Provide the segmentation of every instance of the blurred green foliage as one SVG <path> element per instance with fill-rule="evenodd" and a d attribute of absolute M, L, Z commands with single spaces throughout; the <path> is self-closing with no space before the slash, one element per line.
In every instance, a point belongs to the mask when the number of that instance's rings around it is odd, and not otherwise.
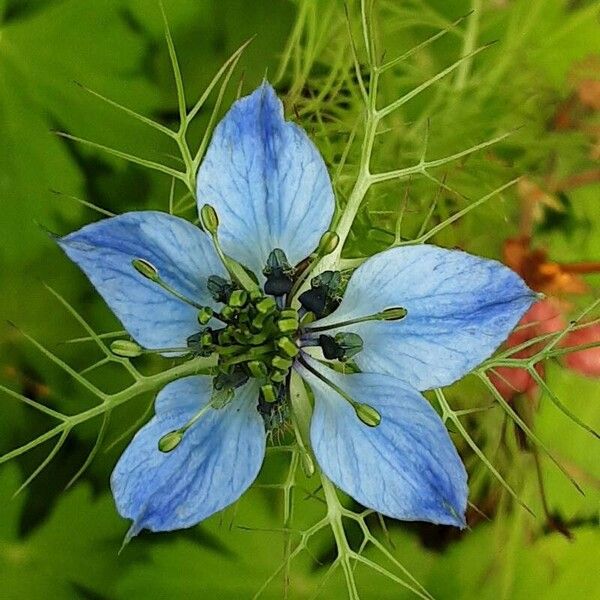
<path fill-rule="evenodd" d="M 59 130 L 175 166 L 176 149 L 153 131 L 86 92 L 82 85 L 172 127 L 177 120 L 177 102 L 159 8 L 155 0 L 0 0 L 0 315 L 46 343 L 79 370 L 98 359 L 87 346 L 59 345 L 83 334 L 41 283 L 48 282 L 72 302 L 99 332 L 121 328 L 76 268 L 67 262 L 40 226 L 63 234 L 101 216 L 71 195 L 115 213 L 148 208 L 167 209 L 171 181 L 166 177 L 54 135 Z M 519 126 L 523 128 L 498 144 L 418 179 L 385 183 L 371 191 L 353 229 L 347 256 L 367 256 L 393 242 L 397 218 L 406 197 L 402 239 L 415 237 L 433 201 L 432 225 L 516 176 L 524 175 L 543 186 L 597 167 L 600 141 L 598 112 L 580 102 L 582 80 L 598 79 L 600 44 L 598 2 L 555 0 L 410 0 L 406 2 L 377 1 L 379 51 L 391 60 L 474 8 L 476 12 L 386 75 L 380 100 L 390 102 L 435 75 L 466 52 L 495 39 L 497 43 L 408 102 L 385 121 L 387 131 L 377 138 L 373 164 L 376 172 L 413 164 L 421 155 L 428 130 L 427 159 L 448 156 Z M 14 500 L 12 494 L 50 450 L 45 446 L 0 469 L 0 597 L 4 600 L 166 598 L 250 598 L 283 561 L 281 490 L 257 488 L 235 507 L 188 532 L 142 536 L 117 555 L 127 525 L 116 514 L 107 488 L 110 472 L 127 439 L 118 440 L 144 414 L 151 397 L 130 402 L 114 416 L 104 445 L 78 484 L 62 491 L 92 447 L 100 423 L 92 422 L 76 430 L 56 460 Z M 516 444 L 512 425 L 496 407 L 465 419 L 471 434 L 523 500 L 534 509 L 536 519 L 517 507 L 457 435 L 456 439 L 471 473 L 472 501 L 493 518 L 460 535 L 445 528 L 387 522 L 387 531 L 372 523 L 401 562 L 437 599 L 551 598 L 555 600 L 600 596 L 600 581 L 595 564 L 600 477 L 597 442 L 543 398 L 535 415 L 535 429 L 586 491 L 584 498 L 544 456 L 541 469 L 552 514 L 571 531 L 569 541 L 544 519 L 533 453 Z M 288 114 L 309 130 L 336 176 L 336 189 L 341 205 L 346 201 L 359 160 L 355 146 L 344 152 L 361 112 L 342 2 L 274 0 L 164 0 L 189 98 L 196 99 L 222 64 L 248 37 L 256 36 L 242 58 L 223 106 L 233 100 L 238 83 L 247 93 L 267 74 L 283 95 Z M 91 399 L 24 342 L 17 330 L 7 325 L 0 330 L 0 380 L 12 388 L 71 414 L 89 406 Z M 544 218 L 537 222 L 536 241 L 562 262 L 600 260 L 599 185 L 597 181 L 566 190 L 560 219 Z M 434 242 L 498 258 L 504 239 L 517 234 L 521 204 L 512 187 L 439 234 Z M 292 567 L 289 598 L 313 598 L 334 556 L 333 538 L 321 532 Z M 565 404 L 591 426 L 600 424 L 598 383 L 549 364 L 549 385 Z M 45 431 L 48 419 L 3 395 L 0 404 L 0 454 Z M 361 598 L 396 599 L 413 596 L 385 578 L 357 566 Z M 302 481 L 296 495 L 297 528 L 307 528 L 322 516 L 323 506 L 312 480 Z M 446 393 L 453 408 L 470 408 L 490 403 L 487 391 L 469 379 Z M 283 481 L 286 466 L 274 455 L 263 470 L 262 483 Z M 345 598 L 345 584 L 337 572 L 322 587 L 322 598 Z M 350 2 L 350 28 L 362 59 L 358 12 Z M 106 387 L 121 389 L 122 374 L 108 370 L 98 376 Z M 190 135 L 198 141 L 210 115 L 210 104 L 200 115 Z M 282 575 L 278 575 L 262 597 L 282 598 Z M 569 127 L 555 126 L 569 109 Z M 583 308 L 590 297 L 574 300 Z"/>

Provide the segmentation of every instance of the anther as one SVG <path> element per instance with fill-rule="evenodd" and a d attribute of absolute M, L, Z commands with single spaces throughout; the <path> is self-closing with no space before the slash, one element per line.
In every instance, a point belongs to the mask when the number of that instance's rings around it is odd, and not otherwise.
<path fill-rule="evenodd" d="M 212 206 L 208 204 L 204 204 L 200 211 L 200 220 L 203 227 L 205 231 L 209 233 L 211 236 L 215 236 L 217 232 L 219 224 L 219 220 L 217 214 L 215 210 Z"/>
<path fill-rule="evenodd" d="M 271 297 L 267 297 L 262 300 L 256 304 L 256 308 L 260 313 L 264 314 L 268 314 L 272 312 L 276 309 L 277 305 L 276 301 Z"/>
<path fill-rule="evenodd" d="M 317 252 L 319 256 L 324 256 L 329 254 L 333 252 L 337 247 L 339 243 L 339 235 L 333 231 L 329 230 L 322 235 L 317 248 Z"/>
<path fill-rule="evenodd" d="M 237 312 L 234 308 L 228 305 L 227 305 L 222 308 L 220 312 L 220 316 L 227 322 L 229 322 L 236 316 Z"/>
<path fill-rule="evenodd" d="M 164 453 L 168 453 L 172 451 L 179 445 L 183 438 L 184 432 L 180 430 L 176 430 L 167 433 L 160 438 L 158 444 L 158 449 Z"/>
<path fill-rule="evenodd" d="M 371 406 L 367 404 L 359 403 L 354 403 L 353 407 L 358 418 L 366 425 L 370 427 L 376 427 L 380 424 L 381 420 L 381 416 L 379 412 Z"/>
<path fill-rule="evenodd" d="M 394 307 L 392 308 L 388 308 L 379 313 L 382 320 L 393 321 L 399 320 L 404 318 L 407 314 L 407 309 L 400 307 Z"/>
<path fill-rule="evenodd" d="M 287 372 L 280 371 L 278 370 L 274 370 L 270 375 L 270 380 L 275 383 L 282 383 L 285 379 L 287 376 Z"/>
<path fill-rule="evenodd" d="M 253 377 L 258 379 L 262 379 L 267 377 L 268 371 L 266 366 L 264 362 L 258 361 L 251 361 L 246 364 L 249 370 Z"/>
<path fill-rule="evenodd" d="M 116 340 L 111 343 L 110 348 L 113 354 L 120 357 L 128 358 L 132 358 L 137 357 L 144 353 L 144 349 L 140 345 L 132 341 L 126 340 Z"/>
<path fill-rule="evenodd" d="M 214 350 L 213 337 L 211 329 L 207 328 L 204 330 L 196 333 L 189 336 L 186 341 L 187 343 L 187 348 L 196 355 L 206 357 L 211 355 Z"/>
<path fill-rule="evenodd" d="M 295 332 L 298 328 L 299 324 L 297 319 L 293 319 L 287 318 L 289 319 L 281 319 L 277 321 L 277 326 L 280 332 L 284 333 L 288 333 Z"/>
<path fill-rule="evenodd" d="M 138 258 L 132 259 L 132 266 L 142 275 L 148 279 L 155 282 L 159 281 L 160 277 L 159 276 L 158 270 L 153 264 L 148 261 L 144 259 Z"/>

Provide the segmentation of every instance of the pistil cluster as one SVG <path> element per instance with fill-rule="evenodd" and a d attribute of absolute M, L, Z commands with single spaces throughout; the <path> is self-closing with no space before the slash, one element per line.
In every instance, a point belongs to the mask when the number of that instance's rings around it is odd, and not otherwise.
<path fill-rule="evenodd" d="M 232 400 L 235 388 L 245 383 L 253 376 L 260 384 L 259 409 L 270 426 L 277 425 L 269 422 L 275 414 L 282 415 L 279 405 L 283 405 L 285 400 L 285 384 L 295 357 L 300 352 L 297 343 L 300 324 L 297 309 L 282 307 L 273 296 L 267 295 L 257 289 L 249 291 L 234 288 L 234 284 L 216 276 L 211 276 L 207 284 L 216 301 L 225 303 L 220 312 L 209 315 L 222 322 L 223 327 L 214 330 L 208 327 L 188 339 L 188 345 L 193 352 L 204 355 L 216 352 L 218 356 L 212 402 L 217 407 Z M 201 325 L 208 312 L 200 311 L 199 318 Z"/>

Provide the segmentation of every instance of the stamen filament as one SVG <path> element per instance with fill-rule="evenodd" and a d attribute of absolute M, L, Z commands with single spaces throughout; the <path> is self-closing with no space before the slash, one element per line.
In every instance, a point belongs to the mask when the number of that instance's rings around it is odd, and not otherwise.
<path fill-rule="evenodd" d="M 381 416 L 377 410 L 368 404 L 362 403 L 355 400 L 337 385 L 313 367 L 300 355 L 299 361 L 303 367 L 307 369 L 312 374 L 332 389 L 352 406 L 358 418 L 366 425 L 370 427 L 377 427 L 381 421 Z"/>
<path fill-rule="evenodd" d="M 148 261 L 141 258 L 136 258 L 132 260 L 132 266 L 142 275 L 159 286 L 172 295 L 183 302 L 200 310 L 206 308 L 203 305 L 189 298 L 176 290 L 162 279 L 157 268 Z"/>
<path fill-rule="evenodd" d="M 246 272 L 242 266 L 223 252 L 218 239 L 218 228 L 219 222 L 217 214 L 213 207 L 208 204 L 204 204 L 200 211 L 200 221 L 205 231 L 210 235 L 216 252 L 229 274 L 234 279 L 248 292 L 259 289 L 258 286 Z"/>
<path fill-rule="evenodd" d="M 158 449 L 164 453 L 168 453 L 174 450 L 182 440 L 186 432 L 201 418 L 206 414 L 210 408 L 213 408 L 210 402 L 203 407 L 184 425 L 178 429 L 168 432 L 161 437 L 158 442 Z"/>
<path fill-rule="evenodd" d="M 362 317 L 359 317 L 345 321 L 313 327 L 309 324 L 305 327 L 309 332 L 318 332 L 330 330 L 370 321 L 395 321 L 403 319 L 407 313 L 406 309 L 399 307 L 393 307 L 374 314 Z"/>
<path fill-rule="evenodd" d="M 117 356 L 128 358 L 134 358 L 144 354 L 158 354 L 174 352 L 183 353 L 190 353 L 191 349 L 187 347 L 156 348 L 152 349 L 144 348 L 135 342 L 128 340 L 114 340 L 110 346 L 111 352 Z"/>

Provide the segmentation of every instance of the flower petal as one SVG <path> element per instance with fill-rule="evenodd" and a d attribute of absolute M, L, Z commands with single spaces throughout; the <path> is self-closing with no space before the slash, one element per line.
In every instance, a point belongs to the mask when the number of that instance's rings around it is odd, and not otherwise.
<path fill-rule="evenodd" d="M 207 235 L 185 220 L 161 212 L 145 211 L 127 213 L 93 223 L 58 240 L 59 244 L 68 256 L 82 269 L 133 338 L 144 347 L 153 348 L 185 346 L 187 337 L 198 330 L 197 309 L 179 300 L 156 284 L 139 274 L 130 263 L 136 258 L 146 259 L 158 269 L 162 279 L 179 292 L 201 304 L 215 305 L 206 288 L 207 277 L 212 274 L 225 275 L 224 270 Z"/>
<path fill-rule="evenodd" d="M 197 176 L 197 197 L 200 208 L 206 202 L 214 207 L 220 219 L 219 238 L 225 252 L 246 265 L 257 274 L 261 272 L 271 251 L 277 247 L 284 250 L 290 263 L 294 265 L 309 255 L 330 223 L 334 208 L 334 197 L 327 169 L 319 152 L 303 130 L 293 123 L 284 121 L 282 104 L 269 84 L 264 83 L 250 95 L 236 101 L 217 128 Z"/>
<path fill-rule="evenodd" d="M 470 371 L 492 353 L 508 335 L 535 299 L 535 295 L 515 273 L 498 262 L 473 256 L 461 251 L 420 245 L 395 248 L 381 253 L 367 260 L 352 276 L 341 304 L 335 312 L 310 326 L 331 324 L 373 314 L 390 307 L 404 307 L 407 311 L 406 317 L 398 321 L 372 321 L 339 328 L 359 334 L 364 342 L 364 349 L 354 357 L 362 371 L 392 374 L 420 390 L 449 385 Z"/>
<path fill-rule="evenodd" d="M 369 427 L 359 420 L 349 402 L 304 367 L 299 367 L 302 376 L 309 382 L 316 399 L 310 433 L 313 451 L 324 473 L 340 488 L 360 503 L 390 517 L 412 521 L 416 520 L 464 527 L 467 496 L 466 472 L 458 455 L 440 418 L 427 401 L 416 391 L 404 383 L 390 376 L 364 373 L 344 375 L 324 367 L 315 361 L 308 358 L 311 365 L 355 400 L 375 408 L 381 414 L 381 423 L 375 427 Z"/>
<path fill-rule="evenodd" d="M 137 534 L 140 530 L 167 531 L 192 526 L 237 500 L 256 478 L 264 459 L 266 436 L 263 421 L 256 408 L 258 390 L 256 385 L 248 384 L 237 390 L 233 402 L 220 409 L 210 409 L 185 434 L 179 445 L 172 452 L 164 453 L 158 450 L 158 441 L 163 435 L 184 425 L 210 400 L 212 386 L 210 377 L 192 376 L 170 383 L 159 393 L 156 403 L 156 416 L 137 433 L 115 467 L 110 481 L 117 508 L 122 516 L 133 520 L 131 535 Z"/>

